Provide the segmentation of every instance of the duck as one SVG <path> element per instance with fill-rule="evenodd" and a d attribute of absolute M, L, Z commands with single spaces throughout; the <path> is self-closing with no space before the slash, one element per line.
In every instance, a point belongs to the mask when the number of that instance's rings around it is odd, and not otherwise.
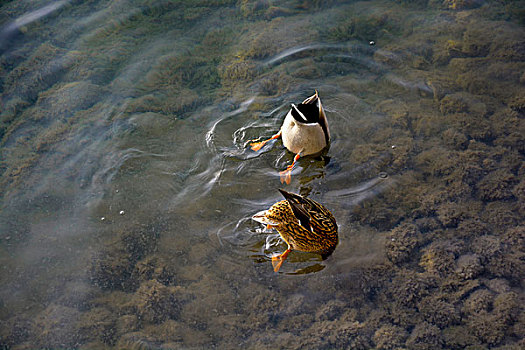
<path fill-rule="evenodd" d="M 300 157 L 311 155 L 316 155 L 329 148 L 330 142 L 330 133 L 327 118 L 317 91 L 313 95 L 307 98 L 301 103 L 296 105 L 292 103 L 289 111 L 285 117 L 279 132 L 267 140 L 255 142 L 250 142 L 250 146 L 253 151 L 259 151 L 264 145 L 270 141 L 281 137 L 285 148 L 295 154 L 292 164 L 279 173 L 281 183 L 291 184 L 291 172 Z"/>
<path fill-rule="evenodd" d="M 321 254 L 323 260 L 330 256 L 335 249 L 338 243 L 338 227 L 335 218 L 327 208 L 314 200 L 305 197 L 298 194 L 279 189 L 284 199 L 274 204 L 268 209 L 257 213 L 252 216 L 252 219 L 260 223 L 265 224 L 268 229 L 276 229 L 282 239 L 287 245 L 287 249 L 282 253 L 272 257 L 272 264 L 275 272 L 278 272 L 286 258 L 292 250 Z"/>

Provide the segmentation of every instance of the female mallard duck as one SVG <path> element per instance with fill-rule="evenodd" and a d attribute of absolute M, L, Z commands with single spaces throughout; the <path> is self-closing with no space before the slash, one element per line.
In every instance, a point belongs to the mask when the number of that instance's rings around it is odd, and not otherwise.
<path fill-rule="evenodd" d="M 275 228 L 283 239 L 288 245 L 287 251 L 277 256 L 272 257 L 272 263 L 275 272 L 278 272 L 282 264 L 292 250 L 296 250 L 321 254 L 324 259 L 330 255 L 334 250 L 338 242 L 337 226 L 336 221 L 332 214 L 321 204 L 311 199 L 279 189 L 285 199 L 276 203 L 267 210 L 259 212 L 252 217 L 254 220 L 267 225 L 267 228 Z"/>
<path fill-rule="evenodd" d="M 281 183 L 285 182 L 289 184 L 291 180 L 291 172 L 298 159 L 302 156 L 318 154 L 330 145 L 330 136 L 327 119 L 319 97 L 316 90 L 315 94 L 307 98 L 299 105 L 292 104 L 290 110 L 286 116 L 279 132 L 267 140 L 251 143 L 252 150 L 257 151 L 261 149 L 268 141 L 282 137 L 284 146 L 291 152 L 296 154 L 292 163 L 286 170 L 280 172 Z"/>

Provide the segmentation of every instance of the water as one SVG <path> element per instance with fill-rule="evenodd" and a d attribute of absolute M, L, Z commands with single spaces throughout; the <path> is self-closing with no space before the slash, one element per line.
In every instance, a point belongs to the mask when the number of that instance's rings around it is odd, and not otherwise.
<path fill-rule="evenodd" d="M 523 299 L 524 95 L 523 2 L 469 1 L 338 2 L 292 1 L 63 1 L 7 1 L 0 6 L 1 155 L 0 164 L 1 211 L 0 216 L 0 347 L 11 349 L 44 348 L 358 348 L 463 348 L 467 346 L 520 348 L 523 344 Z M 340 244 L 326 261 L 316 254 L 292 252 L 278 274 L 272 271 L 271 256 L 286 249 L 276 233 L 250 220 L 251 215 L 280 200 L 279 187 L 315 198 L 331 210 L 338 222 Z M 318 89 L 330 123 L 333 144 L 324 158 L 302 157 L 293 173 L 291 185 L 281 185 L 278 173 L 294 159 L 278 139 L 256 154 L 247 147 L 249 140 L 275 134 L 290 106 L 314 93 Z"/>

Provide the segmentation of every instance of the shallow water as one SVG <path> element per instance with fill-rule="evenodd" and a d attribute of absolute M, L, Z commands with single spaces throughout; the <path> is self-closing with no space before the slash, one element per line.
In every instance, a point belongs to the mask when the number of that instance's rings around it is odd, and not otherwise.
<path fill-rule="evenodd" d="M 0 4 L 0 80 L 1 84 L 0 155 L 0 347 L 12 349 L 47 348 L 270 348 L 463 348 L 467 347 L 519 349 L 523 344 L 524 207 L 525 61 L 523 2 L 473 1 L 303 1 L 22 1 Z M 273 272 L 270 257 L 286 248 L 276 233 L 249 219 L 280 199 L 279 187 L 315 198 L 332 211 L 339 225 L 339 246 L 329 258 L 293 251 L 278 274 Z M 256 153 L 247 148 L 248 141 L 276 133 L 291 103 L 298 103 L 318 90 L 330 124 L 333 143 L 325 156 L 301 158 L 289 185 L 280 184 L 278 173 L 294 159 L 278 139 Z"/>

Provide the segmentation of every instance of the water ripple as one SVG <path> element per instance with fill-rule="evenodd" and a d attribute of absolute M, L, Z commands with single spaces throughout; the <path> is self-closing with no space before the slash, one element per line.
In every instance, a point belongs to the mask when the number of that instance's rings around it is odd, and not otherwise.
<path fill-rule="evenodd" d="M 16 30 L 20 29 L 20 28 L 38 20 L 58 10 L 64 6 L 70 0 L 60 0 L 47 5 L 23 15 L 17 18 L 12 22 L 5 26 L 0 31 L 0 47 L 2 47 L 2 41 L 10 35 Z"/>
<path fill-rule="evenodd" d="M 372 51 L 370 48 L 363 44 L 356 43 L 350 46 L 342 44 L 314 44 L 298 46 L 287 49 L 266 61 L 263 64 L 269 66 L 277 64 L 291 57 L 307 52 L 321 52 L 325 51 L 334 52 L 347 52 L 352 50 L 357 52 L 361 51 L 361 52 L 370 54 Z"/>

